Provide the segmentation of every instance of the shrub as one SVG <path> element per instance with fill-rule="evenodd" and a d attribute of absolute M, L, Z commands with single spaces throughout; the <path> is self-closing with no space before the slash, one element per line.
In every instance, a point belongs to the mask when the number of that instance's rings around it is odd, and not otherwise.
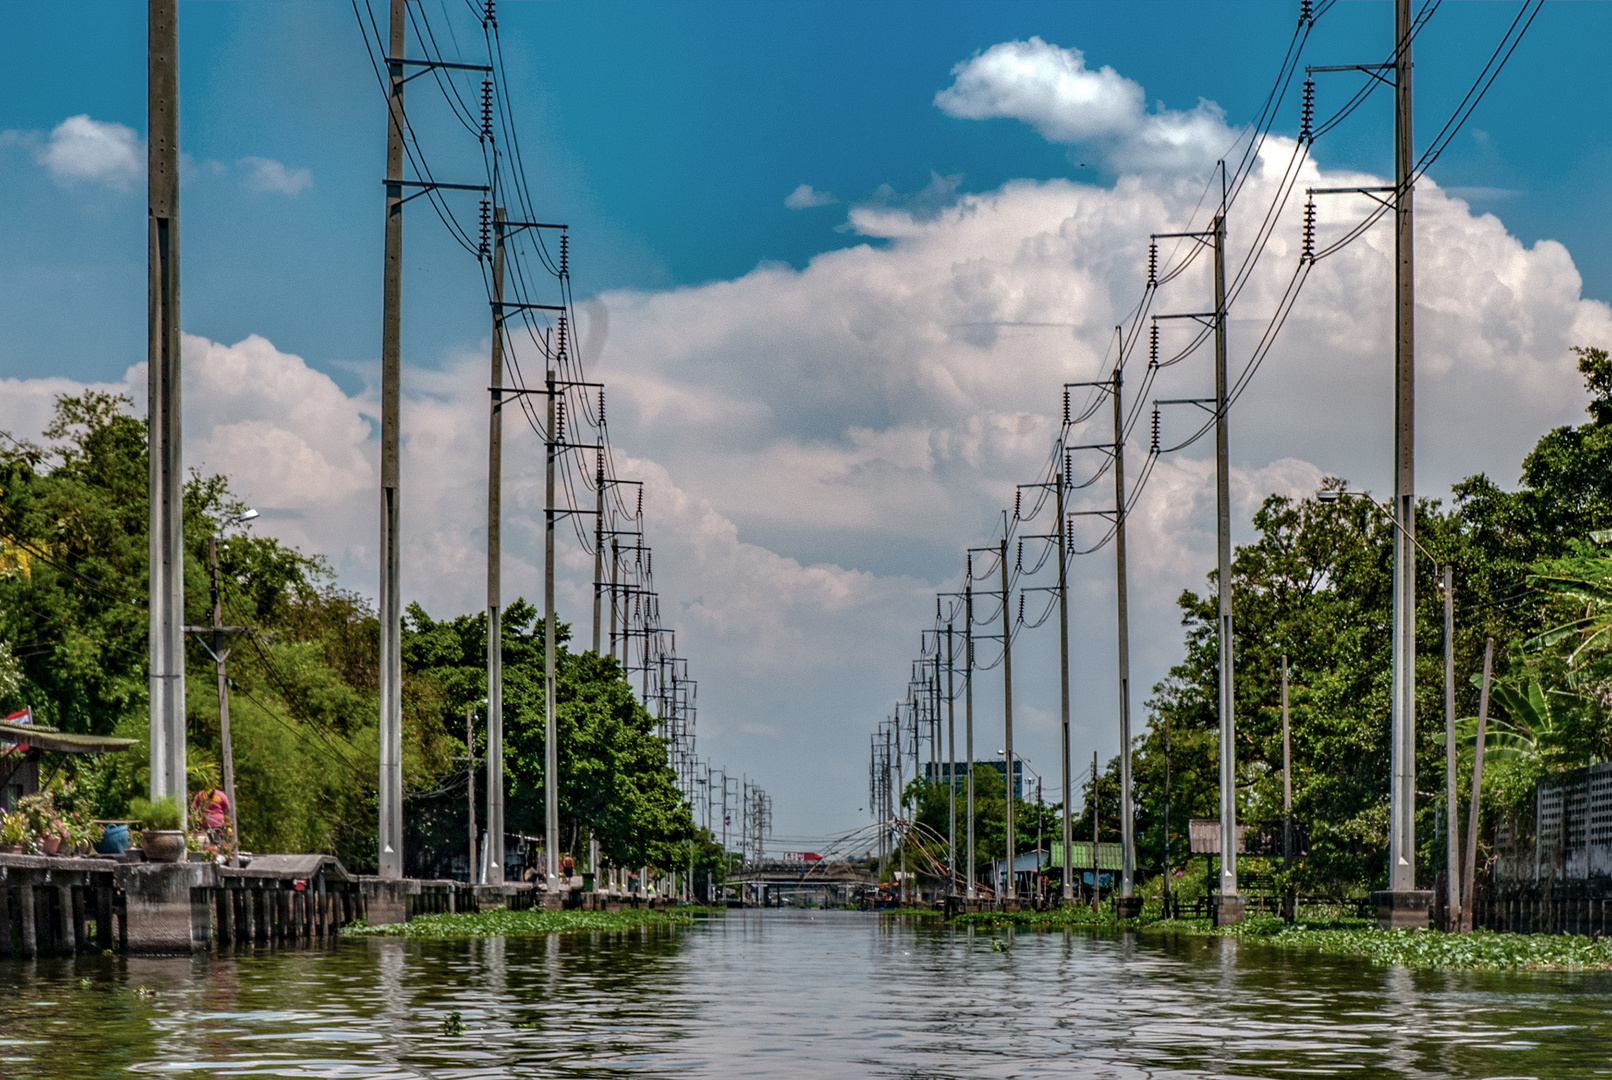
<path fill-rule="evenodd" d="M 172 831 L 180 829 L 182 817 L 175 795 L 154 802 L 141 797 L 136 797 L 130 801 L 131 816 L 139 820 L 146 829 L 156 831 Z"/>

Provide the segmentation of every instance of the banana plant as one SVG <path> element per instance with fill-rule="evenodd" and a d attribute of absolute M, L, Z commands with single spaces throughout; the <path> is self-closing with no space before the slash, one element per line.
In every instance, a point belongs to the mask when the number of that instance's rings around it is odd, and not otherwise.
<path fill-rule="evenodd" d="M 1577 693 L 1575 687 L 1565 690 L 1545 688 L 1535 675 L 1516 683 L 1509 680 L 1496 680 L 1491 685 L 1491 700 L 1496 709 L 1487 721 L 1484 742 L 1484 754 L 1486 762 L 1513 761 L 1536 761 L 1544 765 L 1577 764 L 1571 744 L 1573 723 L 1593 702 Z M 1477 717 L 1467 717 L 1456 722 L 1457 743 L 1465 753 L 1471 753 L 1476 741 Z M 1441 733 L 1434 740 L 1443 742 Z"/>
<path fill-rule="evenodd" d="M 1575 555 L 1545 564 L 1550 573 L 1531 575 L 1528 580 L 1532 587 L 1570 599 L 1585 610 L 1583 616 L 1551 628 L 1525 642 L 1525 651 L 1540 651 L 1577 636 L 1578 642 L 1567 658 L 1568 667 L 1578 667 L 1592 646 L 1606 647 L 1612 643 L 1612 557 L 1603 553 L 1582 551 Z"/>

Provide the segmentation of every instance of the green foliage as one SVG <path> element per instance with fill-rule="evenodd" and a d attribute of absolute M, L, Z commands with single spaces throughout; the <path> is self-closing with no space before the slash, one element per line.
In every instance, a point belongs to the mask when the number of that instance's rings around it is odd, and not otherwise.
<path fill-rule="evenodd" d="M 31 705 L 37 721 L 71 732 L 113 734 L 137 740 L 128 753 L 67 760 L 89 814 L 117 818 L 148 789 L 147 463 L 145 423 L 129 415 L 127 399 L 88 392 L 60 398 L 43 445 L 0 437 L 0 706 Z M 216 536 L 223 623 L 253 628 L 229 641 L 230 714 L 242 848 L 257 851 L 332 851 L 355 872 L 375 869 L 379 621 L 362 597 L 337 587 L 324 561 L 228 524 L 243 508 L 222 477 L 193 474 L 184 491 L 185 621 L 194 626 L 213 621 L 209 541 Z M 697 833 L 666 765 L 665 747 L 613 661 L 566 651 L 560 650 L 561 795 L 566 845 L 577 851 L 590 830 L 621 863 L 686 866 L 691 846 L 700 865 L 719 872 L 721 861 Z M 463 712 L 485 698 L 485 621 L 479 614 L 438 623 L 416 607 L 405 620 L 403 702 L 405 822 L 413 843 L 463 845 Z M 504 624 L 510 829 L 542 833 L 542 637 L 534 609 L 517 601 Z M 193 787 L 217 785 L 223 757 L 215 663 L 194 637 L 188 651 L 187 750 Z"/>
<path fill-rule="evenodd" d="M 129 808 L 131 816 L 139 820 L 145 829 L 160 831 L 178 830 L 181 826 L 182 816 L 176 797 L 172 795 L 154 801 L 141 797 L 135 797 L 130 801 Z"/>
<path fill-rule="evenodd" d="M 559 738 L 559 803 L 563 849 L 580 857 L 591 834 L 607 859 L 618 865 L 686 868 L 690 843 L 697 843 L 696 869 L 715 870 L 721 862 L 694 824 L 691 808 L 678 789 L 654 720 L 636 699 L 617 661 L 568 649 L 570 626 L 556 625 L 556 725 Z M 517 599 L 502 616 L 507 829 L 540 836 L 544 831 L 545 728 L 544 719 L 544 626 L 538 610 Z M 409 607 L 402 644 L 405 667 L 444 720 L 451 715 L 462 732 L 466 709 L 472 711 L 476 754 L 485 753 L 486 621 L 484 612 L 438 622 L 417 606 Z M 424 801 L 414 816 L 421 838 L 446 847 L 463 843 L 463 788 L 455 795 Z"/>
<path fill-rule="evenodd" d="M 1367 498 L 1342 495 L 1331 503 L 1271 496 L 1253 518 L 1258 537 L 1235 552 L 1233 571 L 1239 820 L 1268 833 L 1278 833 L 1281 813 L 1280 657 L 1290 661 L 1294 812 L 1308 839 L 1294 884 L 1341 897 L 1386 880 L 1393 527 L 1382 510 Z M 1545 773 L 1612 757 L 1612 558 L 1587 541 L 1592 533 L 1612 527 L 1612 363 L 1603 349 L 1579 349 L 1593 423 L 1549 431 L 1524 460 L 1519 489 L 1506 492 L 1483 475 L 1455 486 L 1456 506 L 1449 513 L 1426 501 L 1417 506 L 1416 537 L 1438 562 L 1454 565 L 1458 715 L 1475 716 L 1484 638 L 1498 641 L 1484 785 L 1483 830 L 1486 849 L 1500 814 L 1526 817 L 1535 782 Z M 1171 863 L 1185 862 L 1186 818 L 1218 816 L 1217 608 L 1212 573 L 1207 592 L 1180 597 L 1188 655 L 1156 688 L 1135 762 L 1140 859 L 1156 869 L 1162 864 L 1166 763 L 1169 774 Z M 1443 600 L 1432 560 L 1417 555 L 1416 729 L 1418 790 L 1443 791 Z M 1443 862 L 1433 799 L 1418 800 L 1419 878 L 1430 879 Z M 1464 721 L 1458 732 L 1470 747 L 1474 722 Z"/>
<path fill-rule="evenodd" d="M 428 914 L 416 917 L 405 923 L 371 926 L 355 923 L 344 927 L 342 933 L 351 936 L 382 936 L 420 938 L 447 938 L 532 936 L 563 932 L 590 931 L 617 931 L 652 925 L 685 925 L 693 922 L 695 915 L 718 914 L 723 909 L 681 908 L 661 910 L 647 908 L 624 908 L 618 912 L 571 910 L 552 911 L 540 907 L 514 911 L 501 908 L 485 912 Z"/>
<path fill-rule="evenodd" d="M 1006 822 L 1006 785 L 1001 771 L 977 762 L 974 775 L 975 825 L 975 873 L 986 874 L 990 861 L 1002 859 L 1005 852 Z M 946 839 L 949 835 L 951 795 L 949 784 L 919 777 L 907 785 L 905 798 L 920 831 L 932 839 L 923 840 L 923 847 L 943 869 L 946 862 Z M 1037 834 L 1037 803 L 1015 799 L 1015 831 L 1019 852 L 1033 850 Z M 960 874 L 966 872 L 967 777 L 960 775 L 957 782 L 956 801 L 958 856 L 956 862 Z M 1043 840 L 1050 843 L 1055 840 L 1061 808 L 1042 806 L 1039 812 L 1046 825 Z M 934 868 L 925 864 L 921 867 L 909 866 L 928 875 Z"/>
<path fill-rule="evenodd" d="M 21 812 L 15 811 L 8 813 L 0 813 L 0 845 L 14 846 L 26 843 L 31 834 L 27 815 Z"/>
<path fill-rule="evenodd" d="M 9 705 L 23 685 L 24 677 L 21 666 L 12 653 L 8 643 L 0 640 L 0 709 L 9 712 Z"/>

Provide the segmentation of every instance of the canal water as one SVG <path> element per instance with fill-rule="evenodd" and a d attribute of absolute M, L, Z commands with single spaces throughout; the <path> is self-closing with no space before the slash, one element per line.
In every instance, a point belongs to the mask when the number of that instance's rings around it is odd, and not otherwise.
<path fill-rule="evenodd" d="M 1612 974 L 1419 972 L 1229 940 L 1075 931 L 970 931 L 937 923 L 848 912 L 754 911 L 702 919 L 695 925 L 616 933 L 463 941 L 348 939 L 333 948 L 266 950 L 197 958 L 96 957 L 0 963 L 0 1077 L 62 1079 L 87 1077 L 531 1078 L 536 1077 L 1282 1077 L 1591 1077 L 1612 1072 Z"/>

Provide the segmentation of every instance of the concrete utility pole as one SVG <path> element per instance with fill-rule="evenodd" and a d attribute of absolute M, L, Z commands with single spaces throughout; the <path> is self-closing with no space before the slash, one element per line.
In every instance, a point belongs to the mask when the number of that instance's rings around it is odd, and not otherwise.
<path fill-rule="evenodd" d="M 1396 296 L 1395 391 L 1395 520 L 1393 579 L 1393 620 L 1392 781 L 1390 814 L 1389 893 L 1415 892 L 1415 682 L 1414 357 L 1413 175 L 1411 13 L 1410 0 L 1396 0 L 1395 123 L 1396 188 L 1395 193 Z M 1388 907 L 1396 912 L 1406 905 L 1390 898 Z"/>
<path fill-rule="evenodd" d="M 1100 809 L 1098 783 L 1099 774 L 1098 753 L 1093 751 L 1091 801 L 1093 821 L 1092 840 L 1093 886 L 1093 905 L 1095 909 L 1100 903 L 1100 842 L 1099 815 Z"/>
<path fill-rule="evenodd" d="M 1134 879 L 1134 855 L 1131 777 L 1131 733 L 1129 700 L 1128 578 L 1126 560 L 1126 494 L 1124 482 L 1124 442 L 1121 368 L 1117 362 L 1113 372 L 1114 459 L 1115 475 L 1115 535 L 1116 553 L 1120 752 L 1120 824 L 1122 855 L 1121 896 L 1131 896 Z"/>
<path fill-rule="evenodd" d="M 1294 834 L 1292 812 L 1291 750 L 1289 707 L 1289 675 L 1288 658 L 1284 653 L 1281 659 L 1281 702 L 1283 769 L 1283 839 L 1284 869 L 1291 871 L 1293 862 Z M 1291 903 L 1287 914 L 1290 919 L 1296 918 L 1296 894 L 1290 886 L 1288 891 Z"/>
<path fill-rule="evenodd" d="M 957 828 L 956 800 L 957 788 L 955 773 L 956 758 L 955 751 L 955 698 L 953 632 L 952 622 L 947 622 L 945 638 L 947 690 L 947 745 L 949 798 L 948 803 L 948 876 L 947 897 L 955 895 L 957 864 L 956 856 Z"/>
<path fill-rule="evenodd" d="M 493 291 L 491 353 L 487 546 L 487 659 L 488 681 L 487 740 L 487 818 L 489 857 L 488 884 L 503 885 L 503 814 L 501 594 L 501 469 L 503 354 L 504 341 L 505 207 L 496 207 L 494 213 L 494 241 L 492 261 Z"/>
<path fill-rule="evenodd" d="M 468 856 L 467 880 L 473 884 L 478 883 L 477 862 L 477 835 L 474 767 L 475 761 L 473 735 L 473 707 L 467 706 L 465 717 L 467 758 Z"/>
<path fill-rule="evenodd" d="M 1005 812 L 1006 884 L 1005 895 L 1016 898 L 1016 884 L 1014 878 L 1014 861 L 1016 845 L 1015 821 L 1014 756 L 1012 733 L 1012 691 L 1011 646 L 1013 623 L 1010 602 L 1009 574 L 1007 559 L 1008 544 L 1007 533 L 1008 522 L 1004 514 L 1004 536 L 1000 546 L 1000 561 L 1002 592 L 1003 660 L 1004 682 L 1004 730 L 1006 774 Z"/>
<path fill-rule="evenodd" d="M 1225 283 L 1226 193 L 1225 167 L 1222 161 L 1222 203 L 1213 223 L 1216 444 L 1218 643 L 1220 758 L 1220 810 L 1221 854 L 1219 906 L 1216 917 L 1217 925 L 1243 921 L 1243 904 L 1237 889 L 1236 767 L 1234 696 L 1234 648 L 1232 626 L 1232 559 L 1229 466 L 1229 402 L 1227 394 L 1227 360 Z"/>
<path fill-rule="evenodd" d="M 1487 638 L 1486 643 L 1475 742 L 1471 793 L 1463 868 L 1462 903 L 1462 932 L 1469 932 L 1474 928 L 1473 907 L 1480 807 L 1480 800 L 1494 643 L 1494 638 Z"/>
<path fill-rule="evenodd" d="M 970 556 L 968 574 L 965 580 L 965 748 L 967 769 L 966 778 L 966 845 L 967 879 L 964 898 L 968 901 L 976 900 L 975 798 L 972 673 L 974 669 L 972 573 Z"/>
<path fill-rule="evenodd" d="M 219 709 L 223 781 L 228 802 L 231 832 L 237 851 L 240 845 L 236 802 L 235 773 L 229 710 L 229 687 L 227 675 L 227 660 L 233 649 L 225 644 L 225 636 L 248 631 L 248 627 L 224 626 L 218 548 L 219 536 L 209 536 L 209 563 L 212 610 L 211 626 L 187 626 L 184 630 L 205 636 L 203 640 L 215 663 Z M 257 511 L 251 510 L 226 521 L 236 523 L 256 517 Z M 238 856 L 231 854 L 231 865 L 238 865 Z"/>
<path fill-rule="evenodd" d="M 1444 618 L 1444 652 L 1446 772 L 1447 841 L 1446 852 L 1446 931 L 1458 931 L 1462 923 L 1463 894 L 1461 888 L 1461 842 L 1459 817 L 1456 739 L 1455 678 L 1453 649 L 1454 639 L 1453 570 L 1447 563 L 1443 570 Z"/>
<path fill-rule="evenodd" d="M 546 374 L 547 417 L 546 442 L 544 563 L 545 631 L 545 768 L 544 779 L 546 874 L 549 896 L 556 896 L 559 884 L 559 853 L 560 835 L 558 801 L 558 764 L 556 702 L 556 628 L 554 582 L 555 542 L 555 470 L 558 445 L 556 373 L 551 367 Z M 563 313 L 559 325 L 559 352 L 563 356 L 565 348 L 565 323 Z"/>
<path fill-rule="evenodd" d="M 617 623 L 617 598 L 619 559 L 619 539 L 615 536 L 611 537 L 610 597 L 609 630 L 610 646 L 610 657 L 616 659 Z"/>
<path fill-rule="evenodd" d="M 596 492 L 593 614 L 592 625 L 592 650 L 596 656 L 600 654 L 601 636 L 601 613 L 603 586 L 603 541 L 605 522 L 605 480 L 604 455 L 602 445 L 596 452 Z M 601 389 L 600 398 L 601 442 L 602 444 L 603 402 L 603 393 Z"/>
<path fill-rule="evenodd" d="M 150 0 L 148 8 L 148 272 L 149 567 L 149 708 L 150 794 L 153 801 L 175 796 L 183 825 L 187 813 L 184 621 L 183 478 L 181 412 L 181 347 L 177 65 L 178 55 L 176 0 Z"/>
<path fill-rule="evenodd" d="M 401 625 L 399 509 L 399 436 L 403 174 L 404 70 L 403 58 L 406 50 L 406 0 L 390 0 L 389 77 L 383 312 L 381 418 L 381 489 L 379 621 L 380 628 L 379 715 L 378 876 L 395 880 L 403 875 L 401 671 Z"/>
<path fill-rule="evenodd" d="M 1071 816 L 1071 760 L 1069 640 L 1067 575 L 1068 543 L 1064 499 L 1065 495 L 1066 469 L 1060 452 L 1055 490 L 1057 519 L 1056 541 L 1058 546 L 1058 587 L 1061 699 L 1061 755 L 1063 802 L 1062 825 L 1062 898 L 1066 903 L 1073 899 L 1071 868 L 1072 821 Z"/>

